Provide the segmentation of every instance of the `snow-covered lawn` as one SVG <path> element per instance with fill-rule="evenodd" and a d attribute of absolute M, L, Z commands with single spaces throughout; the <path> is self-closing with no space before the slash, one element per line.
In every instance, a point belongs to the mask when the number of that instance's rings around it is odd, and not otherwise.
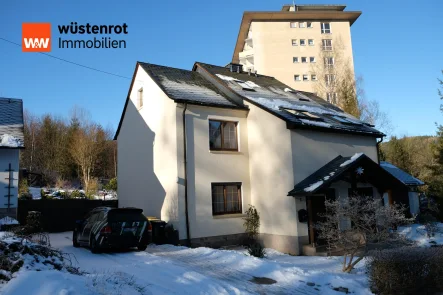
<path fill-rule="evenodd" d="M 407 239 L 416 242 L 417 246 L 428 247 L 435 245 L 443 245 L 443 223 L 437 223 L 437 230 L 434 237 L 428 238 L 426 233 L 425 226 L 420 224 L 414 224 L 407 226 L 403 227 L 399 227 L 398 231 L 403 234 L 404 234 Z"/>
<path fill-rule="evenodd" d="M 52 246 L 60 249 L 65 252 L 74 254 L 76 258 L 75 266 L 87 273 L 82 276 L 43 268 L 39 271 L 34 268 L 29 270 L 22 268 L 11 281 L 0 290 L 2 294 L 148 294 L 345 294 L 334 290 L 334 288 L 344 287 L 354 294 L 372 294 L 368 288 L 367 278 L 363 271 L 364 263 L 352 274 L 341 273 L 340 257 L 327 258 L 319 257 L 289 256 L 270 249 L 267 250 L 268 258 L 260 259 L 248 256 L 243 250 L 220 250 L 205 248 L 193 249 L 168 245 L 157 246 L 152 245 L 144 252 L 133 251 L 114 253 L 92 254 L 88 249 L 72 247 L 71 232 L 50 234 Z M 275 280 L 276 283 L 269 285 L 258 284 L 251 282 L 256 277 L 263 277 Z"/>

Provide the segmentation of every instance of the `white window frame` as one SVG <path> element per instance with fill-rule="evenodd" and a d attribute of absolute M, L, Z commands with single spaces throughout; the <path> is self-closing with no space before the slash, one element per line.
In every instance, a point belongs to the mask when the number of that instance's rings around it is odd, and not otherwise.
<path fill-rule="evenodd" d="M 317 75 L 315 74 L 311 74 L 311 81 L 317 81 Z"/>
<path fill-rule="evenodd" d="M 309 81 L 309 75 L 305 74 L 302 76 L 302 79 L 304 82 Z"/>
<path fill-rule="evenodd" d="M 306 46 L 306 39 L 300 39 L 299 42 L 300 46 Z"/>
<path fill-rule="evenodd" d="M 308 61 L 307 57 L 301 57 L 301 63 L 308 63 Z M 304 58 L 305 61 L 303 61 Z"/>
<path fill-rule="evenodd" d="M 313 23 L 311 22 L 307 22 L 307 28 L 313 28 Z"/>
<path fill-rule="evenodd" d="M 327 68 L 330 68 L 328 69 L 334 68 L 335 62 L 334 57 L 325 57 L 324 61 L 326 69 Z M 332 61 L 332 63 L 331 63 L 328 61 Z"/>
<path fill-rule="evenodd" d="M 331 27 L 331 23 L 329 22 L 322 22 L 321 25 L 321 33 L 324 34 L 331 34 L 332 32 Z M 329 25 L 329 29 L 326 29 L 326 25 L 328 24 Z"/>
<path fill-rule="evenodd" d="M 300 75 L 296 74 L 295 76 L 294 74 L 294 81 L 298 82 L 301 81 Z"/>
<path fill-rule="evenodd" d="M 322 39 L 322 50 L 325 51 L 331 51 L 333 50 L 332 39 Z M 330 43 L 330 45 L 325 45 L 325 43 Z"/>
<path fill-rule="evenodd" d="M 326 98 L 327 102 L 331 103 L 335 105 L 337 104 L 337 93 L 335 92 L 328 92 Z"/>
<path fill-rule="evenodd" d="M 336 79 L 335 74 L 326 74 L 325 76 L 325 80 L 326 86 L 331 86 L 332 84 L 333 83 L 334 83 Z"/>
<path fill-rule="evenodd" d="M 293 39 L 291 40 L 292 46 L 298 46 L 297 39 Z"/>
<path fill-rule="evenodd" d="M 297 28 L 297 22 L 290 22 L 290 28 Z"/>
<path fill-rule="evenodd" d="M 293 63 L 299 63 L 299 57 L 293 57 Z"/>
<path fill-rule="evenodd" d="M 316 58 L 314 57 L 309 57 L 310 64 L 311 63 L 316 63 Z"/>
<path fill-rule="evenodd" d="M 308 45 L 310 46 L 314 46 L 314 39 L 308 39 Z"/>
<path fill-rule="evenodd" d="M 140 88 L 137 92 L 137 108 L 139 109 L 143 107 L 143 88 Z"/>
<path fill-rule="evenodd" d="M 305 22 L 299 22 L 299 28 L 305 28 Z"/>

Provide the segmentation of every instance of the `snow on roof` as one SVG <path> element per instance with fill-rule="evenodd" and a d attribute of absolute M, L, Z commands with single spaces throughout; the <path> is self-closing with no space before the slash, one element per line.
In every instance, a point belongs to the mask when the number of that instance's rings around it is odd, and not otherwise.
<path fill-rule="evenodd" d="M 8 225 L 19 224 L 19 222 L 15 219 L 8 216 L 5 217 L 1 219 L 0 220 L 0 225 Z"/>
<path fill-rule="evenodd" d="M 317 121 L 306 119 L 300 119 L 304 124 L 316 126 L 324 127 L 328 128 L 332 126 L 331 125 L 327 123 L 321 121 Z"/>
<path fill-rule="evenodd" d="M 344 162 L 339 166 L 342 167 L 346 166 L 350 164 L 360 157 L 361 155 L 362 157 L 363 153 L 357 153 L 355 154 L 348 160 Z"/>
<path fill-rule="evenodd" d="M 389 162 L 381 161 L 380 164 L 381 167 L 402 182 L 407 185 L 414 186 L 418 186 L 426 184 L 422 181 L 416 178 L 404 171 Z"/>
<path fill-rule="evenodd" d="M 321 180 L 317 182 L 312 184 L 304 189 L 304 191 L 309 192 L 313 191 L 319 187 L 323 184 L 323 181 Z"/>
<path fill-rule="evenodd" d="M 3 147 L 13 147 L 11 148 L 17 147 L 21 147 L 23 143 L 21 142 L 23 141 L 17 138 L 12 135 L 8 134 L 4 134 L 0 136 L 0 146 Z"/>

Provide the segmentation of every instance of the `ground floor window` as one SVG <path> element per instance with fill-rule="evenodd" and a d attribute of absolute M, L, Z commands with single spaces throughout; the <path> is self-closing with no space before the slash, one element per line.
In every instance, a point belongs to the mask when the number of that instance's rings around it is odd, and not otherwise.
<path fill-rule="evenodd" d="M 212 183 L 212 203 L 213 215 L 231 214 L 238 213 L 242 213 L 241 187 L 241 183 Z"/>

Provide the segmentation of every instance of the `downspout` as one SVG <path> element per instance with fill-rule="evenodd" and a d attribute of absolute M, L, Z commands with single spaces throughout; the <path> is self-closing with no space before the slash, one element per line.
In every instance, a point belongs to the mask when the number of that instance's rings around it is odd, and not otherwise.
<path fill-rule="evenodd" d="M 184 178 L 185 200 L 185 208 L 186 228 L 187 246 L 190 246 L 191 243 L 189 223 L 188 208 L 187 177 L 187 146 L 186 125 L 186 119 L 185 115 L 187 109 L 187 105 L 185 102 L 182 116 L 183 120 L 183 140 L 184 162 Z"/>
<path fill-rule="evenodd" d="M 377 150 L 377 154 L 378 164 L 380 164 L 380 147 L 379 145 L 383 142 L 384 136 L 382 136 L 379 142 L 378 140 L 376 144 Z"/>

